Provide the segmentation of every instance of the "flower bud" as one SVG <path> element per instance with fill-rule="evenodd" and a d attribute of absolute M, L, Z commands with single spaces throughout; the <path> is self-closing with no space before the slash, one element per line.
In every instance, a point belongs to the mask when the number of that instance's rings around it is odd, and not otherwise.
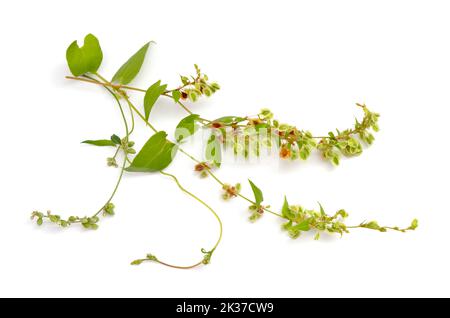
<path fill-rule="evenodd" d="M 192 91 L 190 91 L 189 94 L 189 98 L 192 102 L 196 102 L 198 98 L 198 96 L 196 92 Z"/>

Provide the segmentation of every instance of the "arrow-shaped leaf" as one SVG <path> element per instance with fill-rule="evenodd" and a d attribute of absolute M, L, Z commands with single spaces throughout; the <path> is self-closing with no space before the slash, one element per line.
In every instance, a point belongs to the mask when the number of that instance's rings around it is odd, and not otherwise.
<path fill-rule="evenodd" d="M 100 139 L 102 140 L 86 140 L 81 142 L 83 143 L 98 146 L 111 146 L 115 147 L 116 145 L 113 141 L 105 139 Z"/>
<path fill-rule="evenodd" d="M 295 215 L 291 210 L 289 206 L 289 204 L 285 195 L 284 200 L 284 201 L 282 209 L 282 216 L 289 220 L 293 220 L 291 219 L 295 218 Z"/>
<path fill-rule="evenodd" d="M 122 65 L 112 78 L 112 82 L 124 85 L 128 84 L 136 77 L 140 70 L 144 61 L 147 51 L 151 42 L 148 42 Z"/>
<path fill-rule="evenodd" d="M 251 186 L 252 190 L 254 194 L 256 206 L 260 206 L 264 199 L 263 198 L 263 194 L 261 190 L 260 190 L 250 179 L 248 180 Z"/>
<path fill-rule="evenodd" d="M 161 81 L 157 81 L 157 82 L 150 86 L 147 90 L 145 94 L 144 101 L 144 103 L 145 117 L 147 121 L 148 119 L 151 111 L 154 105 L 158 99 L 165 91 L 167 87 L 167 85 L 161 85 Z"/>

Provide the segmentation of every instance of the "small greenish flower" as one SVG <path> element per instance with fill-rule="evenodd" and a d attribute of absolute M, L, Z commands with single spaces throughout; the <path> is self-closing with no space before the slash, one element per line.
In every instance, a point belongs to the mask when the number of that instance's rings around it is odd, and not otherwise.
<path fill-rule="evenodd" d="M 138 265 L 142 264 L 144 260 L 140 259 L 139 259 L 132 261 L 130 264 L 135 266 Z"/>
<path fill-rule="evenodd" d="M 152 261 L 156 261 L 158 260 L 156 256 L 152 254 L 147 254 L 146 256 L 147 260 Z"/>
<path fill-rule="evenodd" d="M 234 197 L 237 197 L 241 190 L 241 185 L 242 184 L 238 183 L 234 185 L 236 186 L 232 186 L 228 184 L 224 184 L 222 188 L 223 190 L 222 198 L 225 200 L 227 200 Z"/>
<path fill-rule="evenodd" d="M 214 251 L 214 249 L 209 251 L 206 251 L 206 250 L 202 248 L 201 251 L 204 255 L 202 262 L 205 265 L 210 264 L 212 255 Z"/>
<path fill-rule="evenodd" d="M 115 158 L 111 157 L 108 157 L 107 160 L 107 165 L 111 167 L 115 167 L 117 168 L 118 166 L 116 161 Z"/>
<path fill-rule="evenodd" d="M 419 220 L 415 219 L 411 222 L 411 224 L 409 228 L 411 230 L 415 230 L 418 226 L 418 221 Z"/>
<path fill-rule="evenodd" d="M 103 209 L 103 215 L 109 215 L 111 216 L 115 214 L 114 208 L 115 210 L 115 205 L 111 202 L 110 202 L 106 204 Z"/>
<path fill-rule="evenodd" d="M 270 109 L 266 108 L 265 108 L 261 109 L 261 110 L 259 114 L 259 117 L 262 119 L 269 120 L 273 118 L 273 114 Z"/>

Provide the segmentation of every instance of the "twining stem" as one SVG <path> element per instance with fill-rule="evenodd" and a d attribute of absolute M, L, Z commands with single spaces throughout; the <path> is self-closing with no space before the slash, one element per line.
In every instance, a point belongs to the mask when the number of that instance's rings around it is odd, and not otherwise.
<path fill-rule="evenodd" d="M 113 87 L 114 89 L 127 88 L 120 85 L 116 85 L 112 84 L 105 80 L 102 76 L 97 73 L 96 75 L 102 80 L 106 82 L 103 83 L 91 78 L 87 80 L 81 78 L 69 76 L 66 76 L 66 78 L 71 79 L 80 80 L 91 83 L 101 85 L 108 89 L 111 93 L 109 87 Z M 133 110 L 144 122 L 148 126 L 156 133 L 158 131 L 145 117 L 133 104 L 126 95 L 122 95 L 125 100 L 129 106 L 131 110 Z M 207 169 L 208 174 L 218 183 L 222 186 L 226 184 L 218 178 L 211 170 L 212 169 Z M 197 159 L 193 156 L 188 153 L 179 146 L 179 151 L 181 152 L 189 158 L 197 163 L 201 163 L 201 161 Z M 270 209 L 263 207 L 264 211 L 282 218 L 285 219 L 285 217 L 280 214 L 270 210 Z M 256 204 L 256 202 L 241 194 L 236 194 L 241 198 L 252 204 Z M 113 93 L 115 98 L 118 100 L 116 95 Z"/>
<path fill-rule="evenodd" d="M 113 191 L 110 196 L 108 200 L 106 202 L 93 216 L 94 217 L 98 216 L 103 210 L 105 206 L 111 202 L 115 195 L 118 189 L 123 177 L 125 167 L 128 157 L 126 153 L 124 153 L 124 158 L 122 166 L 121 165 L 119 176 L 114 187 Z M 112 90 L 105 86 L 105 90 L 106 88 L 110 94 L 114 97 L 120 110 L 122 118 L 124 123 L 126 134 L 126 139 L 128 142 L 128 137 L 130 133 L 129 130 L 127 121 L 121 104 L 119 100 Z M 95 81 L 95 80 L 86 75 L 85 76 L 90 80 Z M 119 149 L 119 147 L 116 152 L 114 158 L 117 154 Z M 75 221 L 74 223 L 78 222 L 79 221 Z"/>
<path fill-rule="evenodd" d="M 146 124 L 151 127 L 154 132 L 158 131 L 151 125 L 149 121 L 145 119 L 145 118 L 135 106 L 131 104 L 131 102 L 125 97 L 129 103 L 130 103 L 131 107 Z M 201 163 L 201 161 L 197 159 L 193 156 L 180 147 L 179 146 L 178 150 L 195 162 L 197 163 Z M 211 170 L 212 169 L 207 169 L 208 174 L 218 183 L 222 186 L 226 185 L 225 184 L 225 183 L 218 178 Z M 270 209 L 263 207 L 264 211 L 282 218 L 285 219 L 285 217 L 280 214 L 270 210 Z M 256 204 L 256 202 L 243 195 L 239 193 L 238 196 L 243 199 L 254 205 Z"/>
<path fill-rule="evenodd" d="M 214 216 L 217 220 L 218 221 L 220 230 L 219 231 L 219 236 L 217 241 L 213 248 L 212 247 L 211 253 L 215 250 L 220 243 L 223 233 L 223 225 L 221 220 L 217 213 L 205 202 L 191 192 L 186 189 L 182 186 L 177 178 L 173 175 L 169 173 L 163 172 L 165 171 L 160 171 L 160 173 L 166 176 L 168 176 L 172 178 L 180 189 L 187 194 L 193 198 L 207 208 Z M 166 263 L 161 261 L 157 259 L 156 262 L 160 263 L 160 264 L 174 268 L 183 269 L 189 269 L 203 264 L 203 260 L 193 265 L 189 266 L 177 266 Z"/>
<path fill-rule="evenodd" d="M 177 101 L 177 105 L 178 104 L 188 113 L 192 115 L 194 113 L 184 105 L 181 101 Z M 172 97 L 170 96 L 164 95 L 164 96 L 168 97 Z"/>
<path fill-rule="evenodd" d="M 147 120 L 145 118 L 139 111 L 131 102 L 129 98 L 127 96 L 123 96 L 130 108 L 132 110 L 150 127 L 155 133 L 159 131 Z"/>
<path fill-rule="evenodd" d="M 111 83 L 107 82 L 109 81 L 101 82 L 94 80 L 87 79 L 80 77 L 67 76 L 64 78 L 68 79 L 81 81 L 99 85 L 103 86 L 107 86 L 112 88 L 115 89 L 125 89 L 143 92 L 144 92 L 145 94 L 146 90 L 129 86 L 125 85 L 119 85 Z"/>
<path fill-rule="evenodd" d="M 223 231 L 223 225 L 221 220 L 217 213 L 205 202 L 197 196 L 182 186 L 177 177 L 172 174 L 162 171 L 160 171 L 161 174 L 172 178 L 180 189 L 182 191 L 200 203 L 208 209 L 214 216 L 217 220 L 219 224 L 219 236 L 215 244 L 209 252 L 211 255 L 220 243 L 222 239 Z M 204 259 L 192 265 L 187 266 L 183 266 L 175 265 L 162 261 L 157 258 L 152 256 L 151 258 L 139 259 L 136 260 L 132 263 L 140 263 L 148 261 L 152 261 L 168 267 L 179 269 L 191 269 L 201 265 L 205 264 Z"/>
<path fill-rule="evenodd" d="M 70 76 L 66 76 L 67 79 L 76 80 L 90 83 L 105 86 L 110 87 L 116 90 L 126 89 L 136 91 L 142 92 L 146 93 L 146 90 L 126 85 L 116 84 L 112 83 L 108 81 L 103 77 L 97 73 L 96 74 L 102 81 L 91 80 L 83 78 Z M 174 89 L 167 90 L 161 95 L 172 99 L 171 93 L 174 91 L 180 90 L 193 83 L 189 83 Z M 177 104 L 189 114 L 193 114 L 193 112 L 185 105 L 181 101 L 177 101 Z M 330 139 L 330 136 L 313 136 L 310 138 L 319 139 Z M 203 118 L 198 119 L 204 123 L 212 123 L 213 121 Z M 360 132 L 355 129 L 350 131 L 346 135 L 350 135 L 355 134 Z M 238 124 L 233 127 L 248 127 L 245 125 L 238 125 Z M 363 107 L 362 105 L 357 104 L 358 106 Z"/>
<path fill-rule="evenodd" d="M 144 92 L 146 91 L 138 88 L 122 85 L 116 85 L 109 82 L 102 77 L 97 74 L 96 75 L 105 82 L 104 83 L 97 81 L 93 79 L 88 80 L 81 78 L 69 76 L 65 77 L 69 79 L 79 80 L 95 84 L 101 85 L 107 88 L 111 87 L 116 90 L 127 89 Z M 143 115 L 131 102 L 127 96 L 124 94 L 122 95 L 128 104 L 131 110 L 133 110 L 144 122 L 148 126 L 156 133 L 158 131 Z M 211 170 L 212 169 L 207 169 L 208 174 L 218 183 L 222 186 L 226 184 L 218 178 Z M 181 152 L 189 158 L 197 163 L 201 163 L 201 161 L 197 159 L 186 151 L 179 147 L 179 151 Z M 271 214 L 276 216 L 287 220 L 287 218 L 281 214 L 273 211 L 265 207 L 262 207 L 263 210 Z M 237 196 L 253 205 L 256 205 L 256 202 L 245 196 L 239 193 L 238 192 Z M 361 225 L 347 226 L 347 228 L 367 228 Z M 394 230 L 401 231 L 403 230 L 393 227 L 384 227 L 385 228 Z M 313 137 L 316 138 L 331 138 L 327 136 L 321 136 L 319 137 Z M 190 113 L 193 113 L 186 108 L 183 104 L 179 103 L 181 105 Z M 188 267 L 185 268 L 190 268 L 200 265 L 198 264 Z M 170 95 L 163 94 L 164 96 L 171 97 Z M 170 266 L 169 264 L 163 264 L 161 261 L 161 264 L 165 265 Z M 118 100 L 116 95 L 113 93 L 116 99 Z M 112 90 L 108 89 L 110 92 Z"/>
<path fill-rule="evenodd" d="M 158 259 L 154 259 L 152 261 L 153 261 L 165 266 L 177 269 L 190 269 L 194 268 L 203 264 L 203 262 L 201 261 L 195 264 L 188 266 L 182 266 L 174 265 L 161 261 Z M 149 259 L 138 259 L 138 261 L 144 262 L 146 261 L 150 261 Z"/>
<path fill-rule="evenodd" d="M 143 121 L 156 133 L 158 131 L 153 126 L 131 102 L 125 95 L 124 97 L 129 104 L 130 106 Z M 218 183 L 223 187 L 225 183 L 218 178 L 211 170 L 212 169 L 207 169 L 208 174 Z M 180 147 L 179 146 L 179 151 L 181 152 L 189 158 L 197 163 L 201 163 L 201 161 L 197 159 L 193 156 Z M 270 210 L 267 208 L 263 207 L 264 211 L 282 218 L 285 219 L 285 217 L 280 214 Z M 256 202 L 241 194 L 237 194 L 239 197 L 247 201 L 252 204 L 256 204 Z"/>
<path fill-rule="evenodd" d="M 187 194 L 206 207 L 214 216 L 218 221 L 220 230 L 218 239 L 216 243 L 209 253 L 212 254 L 220 243 L 223 233 L 223 225 L 221 220 L 217 213 L 205 202 L 194 194 L 182 186 L 176 176 L 160 170 L 161 174 L 171 177 L 182 191 Z M 125 94 L 121 94 L 129 106 L 132 120 L 132 131 L 134 128 L 134 117 L 133 112 L 136 112 L 141 119 L 156 133 L 157 129 L 149 122 L 145 118 L 133 104 Z M 119 89 L 108 85 L 103 85 L 113 96 L 118 103 L 126 129 L 126 142 L 128 142 L 128 137 L 130 133 L 124 112 L 120 102 L 116 94 L 112 91 L 110 87 L 117 91 Z M 198 266 L 204 264 L 204 260 L 199 261 L 199 262 L 189 266 L 180 266 L 167 263 L 160 260 L 155 257 L 151 259 L 151 260 L 168 267 L 180 269 L 190 269 Z M 108 202 L 111 201 L 117 189 L 123 174 L 126 162 L 129 161 L 127 154 L 125 154 L 125 159 L 121 171 L 120 177 L 112 196 Z M 108 83 L 106 79 L 98 73 L 94 74 L 101 80 Z M 98 80 L 85 76 L 94 83 L 100 83 Z M 149 259 L 143 259 L 137 261 L 149 261 Z"/>
<path fill-rule="evenodd" d="M 219 224 L 220 231 L 219 232 L 219 236 L 217 241 L 213 248 L 209 251 L 210 255 L 214 252 L 218 245 L 219 245 L 222 238 L 223 230 L 223 225 L 221 220 L 217 213 L 205 202 L 191 192 L 186 189 L 182 186 L 177 178 L 173 175 L 169 173 L 163 172 L 165 171 L 160 171 L 160 173 L 173 179 L 177 185 L 183 192 L 187 194 L 206 207 L 214 216 L 217 220 Z M 183 266 L 173 265 L 169 263 L 164 262 L 153 256 L 151 258 L 139 259 L 136 260 L 132 263 L 140 263 L 148 261 L 152 261 L 168 267 L 179 269 L 191 269 L 201 265 L 206 264 L 204 259 L 192 265 L 187 266 Z"/>
<path fill-rule="evenodd" d="M 223 225 L 221 220 L 217 213 L 206 203 L 195 195 L 183 187 L 175 176 L 169 173 L 162 171 L 159 172 L 162 174 L 171 177 L 176 183 L 181 190 L 187 194 L 192 197 L 207 208 L 214 216 L 217 220 L 220 228 L 219 237 L 216 243 L 212 249 L 213 250 L 215 250 L 219 244 L 222 238 L 223 230 Z"/>

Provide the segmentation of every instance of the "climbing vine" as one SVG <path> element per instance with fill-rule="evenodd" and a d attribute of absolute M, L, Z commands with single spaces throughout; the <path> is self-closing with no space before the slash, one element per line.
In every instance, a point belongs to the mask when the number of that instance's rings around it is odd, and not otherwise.
<path fill-rule="evenodd" d="M 219 84 L 213 81 L 196 65 L 194 75 L 180 76 L 180 84 L 172 89 L 158 80 L 146 89 L 138 88 L 130 85 L 139 72 L 144 62 L 146 54 L 152 42 L 147 43 L 134 54 L 120 67 L 110 81 L 98 72 L 103 59 L 103 53 L 98 40 L 94 35 L 88 34 L 84 39 L 84 44 L 80 47 L 76 41 L 72 42 L 66 52 L 67 63 L 72 75 L 65 78 L 103 87 L 112 97 L 122 118 L 124 129 L 123 135 L 113 134 L 108 138 L 86 140 L 81 142 L 94 146 L 111 148 L 111 156 L 106 159 L 107 166 L 119 169 L 119 175 L 110 195 L 102 206 L 91 215 L 83 216 L 74 215 L 66 217 L 50 212 L 33 211 L 31 217 L 40 226 L 46 221 L 64 228 L 74 225 L 79 225 L 87 229 L 96 230 L 102 217 L 112 217 L 116 211 L 112 201 L 117 191 L 125 173 L 158 173 L 173 180 L 179 189 L 196 201 L 212 214 L 219 224 L 219 234 L 216 243 L 209 249 L 201 248 L 202 256 L 197 263 L 187 266 L 180 266 L 166 263 L 151 253 L 130 263 L 137 266 L 148 261 L 175 268 L 187 269 L 210 263 L 213 254 L 222 239 L 223 230 L 221 218 L 210 205 L 184 187 L 176 176 L 165 171 L 179 152 L 193 162 L 194 169 L 202 177 L 210 177 L 221 187 L 223 199 L 239 198 L 249 205 L 249 220 L 254 222 L 267 213 L 284 221 L 282 227 L 292 239 L 298 238 L 303 232 L 314 231 L 316 240 L 320 238 L 321 233 L 335 233 L 342 235 L 356 228 L 373 230 L 384 232 L 391 230 L 403 232 L 416 229 L 419 224 L 416 218 L 405 228 L 378 225 L 376 221 L 365 222 L 355 225 L 346 225 L 347 212 L 343 209 L 328 214 L 319 202 L 318 209 L 307 209 L 298 205 L 290 205 L 286 197 L 280 210 L 274 210 L 265 203 L 262 190 L 249 179 L 249 187 L 253 194 L 252 198 L 243 194 L 241 183 L 230 184 L 223 181 L 215 174 L 215 170 L 221 167 L 223 150 L 231 149 L 233 154 L 247 159 L 253 156 L 261 156 L 262 149 L 275 149 L 281 159 L 288 160 L 306 160 L 313 151 L 318 151 L 324 159 L 334 165 L 338 165 L 342 156 L 359 156 L 363 151 L 363 144 L 370 145 L 374 140 L 373 132 L 378 131 L 379 114 L 371 111 L 363 104 L 356 104 L 363 111 L 363 118 L 355 120 L 353 127 L 342 130 L 337 129 L 324 136 L 316 136 L 308 130 L 301 129 L 291 124 L 280 123 L 270 109 L 262 109 L 257 115 L 251 116 L 246 115 L 226 116 L 215 119 L 208 119 L 193 113 L 187 105 L 195 102 L 204 96 L 209 97 L 221 89 Z M 180 120 L 175 130 L 175 140 L 169 140 L 167 132 L 157 130 L 151 122 L 151 111 L 160 98 L 169 98 L 177 105 L 187 112 L 187 116 Z M 203 156 L 198 157 L 185 151 L 183 145 L 187 138 L 195 134 L 200 128 L 210 131 Z M 135 126 L 135 118 L 139 119 L 152 131 L 152 135 L 139 151 L 135 151 L 135 142 L 131 140 Z M 143 107 L 135 106 L 128 95 L 132 92 L 144 94 Z"/>

